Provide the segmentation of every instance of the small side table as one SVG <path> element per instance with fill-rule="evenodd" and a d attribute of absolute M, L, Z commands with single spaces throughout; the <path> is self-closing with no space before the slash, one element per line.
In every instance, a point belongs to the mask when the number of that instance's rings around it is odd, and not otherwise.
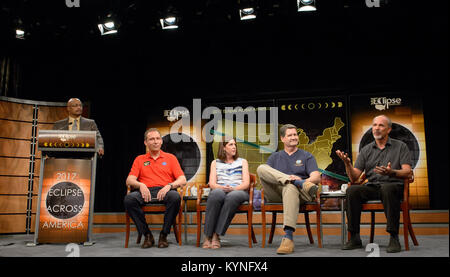
<path fill-rule="evenodd" d="M 187 242 L 187 211 L 188 213 L 187 206 L 188 206 L 187 203 L 188 200 L 197 200 L 197 196 L 183 196 L 184 206 L 184 239 L 185 237 L 184 241 Z"/>
<path fill-rule="evenodd" d="M 321 193 L 320 196 L 321 199 L 333 198 L 337 198 L 340 200 L 341 206 L 341 242 L 343 246 L 346 242 L 347 232 L 345 216 L 344 201 L 346 197 L 346 194 L 340 191 L 331 191 L 333 192 L 329 192 Z"/>

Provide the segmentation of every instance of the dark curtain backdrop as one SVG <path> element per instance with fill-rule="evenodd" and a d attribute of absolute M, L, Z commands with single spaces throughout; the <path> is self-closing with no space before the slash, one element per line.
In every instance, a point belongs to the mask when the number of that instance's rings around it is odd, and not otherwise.
<path fill-rule="evenodd" d="M 105 156 L 98 160 L 95 201 L 95 212 L 112 212 L 123 211 L 123 199 L 126 193 L 125 181 L 131 168 L 132 163 L 137 155 L 145 153 L 145 147 L 143 143 L 143 136 L 146 126 L 146 121 L 145 110 L 142 102 L 133 100 L 131 101 L 122 96 L 117 96 L 116 112 L 112 112 L 113 107 L 101 100 L 96 101 L 97 105 L 92 105 L 92 109 L 91 118 L 94 118 L 101 131 L 105 144 Z"/>
<path fill-rule="evenodd" d="M 21 75 L 20 65 L 15 58 L 8 56 L 4 56 L 2 57 L 0 52 L 0 95 L 8 97 L 18 97 L 21 81 L 20 79 Z"/>

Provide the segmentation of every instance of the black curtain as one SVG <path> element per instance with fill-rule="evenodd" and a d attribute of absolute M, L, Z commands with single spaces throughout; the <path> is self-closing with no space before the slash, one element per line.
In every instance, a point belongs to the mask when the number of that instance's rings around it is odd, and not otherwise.
<path fill-rule="evenodd" d="M 19 86 L 21 82 L 20 78 L 21 74 L 20 67 L 19 63 L 13 58 L 9 56 L 0 57 L 0 96 L 13 97 L 18 97 L 19 93 Z"/>
<path fill-rule="evenodd" d="M 112 102 L 105 99 L 97 99 L 92 106 L 91 117 L 95 119 L 104 139 L 105 145 L 105 153 L 104 157 L 98 160 L 95 196 L 95 212 L 120 212 L 124 211 L 123 204 L 123 199 L 126 193 L 126 187 L 125 182 L 135 157 L 141 154 L 145 153 L 144 138 L 144 133 L 147 125 L 146 110 L 142 102 L 137 99 L 129 99 L 124 95 L 117 95 Z"/>

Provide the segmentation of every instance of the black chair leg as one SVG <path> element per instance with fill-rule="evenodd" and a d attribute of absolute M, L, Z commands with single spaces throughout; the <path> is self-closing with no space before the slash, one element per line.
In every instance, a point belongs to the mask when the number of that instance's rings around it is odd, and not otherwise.
<path fill-rule="evenodd" d="M 272 212 L 272 218 L 271 229 L 268 242 L 270 244 L 272 243 L 275 229 L 276 225 L 276 214 L 277 214 L 276 212 Z"/>

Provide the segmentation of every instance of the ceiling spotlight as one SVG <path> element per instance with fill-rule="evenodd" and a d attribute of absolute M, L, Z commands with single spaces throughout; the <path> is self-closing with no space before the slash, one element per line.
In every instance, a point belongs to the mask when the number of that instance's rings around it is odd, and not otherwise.
<path fill-rule="evenodd" d="M 98 27 L 102 36 L 104 35 L 108 35 L 113 34 L 118 32 L 117 28 L 114 22 L 110 19 L 109 19 L 104 22 L 99 24 L 98 23 Z"/>
<path fill-rule="evenodd" d="M 113 13 L 109 13 L 105 16 L 107 17 L 101 17 L 99 21 L 98 27 L 102 36 L 105 35 L 109 35 L 114 34 L 118 32 L 118 22 L 116 19 L 115 21 L 116 17 Z"/>
<path fill-rule="evenodd" d="M 178 18 L 174 16 L 169 16 L 165 18 L 161 18 L 160 21 L 162 29 L 176 29 L 179 27 L 178 24 Z"/>
<path fill-rule="evenodd" d="M 316 11 L 317 9 L 315 5 L 315 0 L 297 0 L 298 13 L 299 12 Z"/>
<path fill-rule="evenodd" d="M 15 34 L 16 32 L 15 37 L 18 39 L 25 39 L 25 31 L 22 29 L 16 29 Z"/>
<path fill-rule="evenodd" d="M 244 8 L 239 10 L 240 19 L 242 20 L 246 20 L 255 19 L 256 17 L 256 12 L 254 8 Z"/>
<path fill-rule="evenodd" d="M 24 26 L 25 26 L 23 22 L 20 18 L 16 18 L 14 21 L 15 35 L 16 39 L 25 39 L 25 36 L 26 34 Z"/>

